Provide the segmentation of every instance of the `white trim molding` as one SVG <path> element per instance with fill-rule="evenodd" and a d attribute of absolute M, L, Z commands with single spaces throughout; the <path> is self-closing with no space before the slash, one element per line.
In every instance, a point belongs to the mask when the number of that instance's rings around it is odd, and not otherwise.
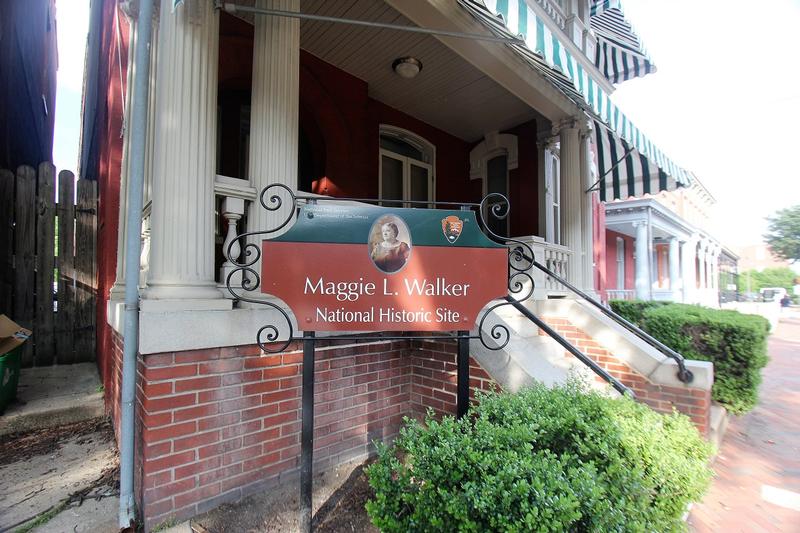
<path fill-rule="evenodd" d="M 516 135 L 510 134 L 501 134 L 495 131 L 486 134 L 483 140 L 470 151 L 470 180 L 480 179 L 485 180 L 487 176 L 487 162 L 498 155 L 507 155 L 507 169 L 510 171 L 518 168 L 518 139 Z"/>

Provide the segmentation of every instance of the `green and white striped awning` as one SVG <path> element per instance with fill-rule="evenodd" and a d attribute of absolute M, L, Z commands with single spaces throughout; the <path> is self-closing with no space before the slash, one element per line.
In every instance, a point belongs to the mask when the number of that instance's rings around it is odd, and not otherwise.
<path fill-rule="evenodd" d="M 595 65 L 609 81 L 616 84 L 637 77 L 642 77 L 650 73 L 656 72 L 656 68 L 644 48 L 637 34 L 624 16 L 620 0 L 592 0 L 590 24 L 597 37 L 597 44 L 595 56 Z"/>
<path fill-rule="evenodd" d="M 647 194 L 654 194 L 660 191 L 677 189 L 679 184 L 674 176 L 684 171 L 676 168 L 669 174 L 619 137 L 606 126 L 594 119 L 593 131 L 599 177 L 593 189 L 599 191 L 601 202 L 632 197 L 640 197 Z"/>
<path fill-rule="evenodd" d="M 648 168 L 655 168 L 667 175 L 668 179 L 649 183 L 647 192 L 656 192 L 689 185 L 691 181 L 687 172 L 673 162 L 637 128 L 611 100 L 608 95 L 567 49 L 525 0 L 458 0 L 473 16 L 497 35 L 507 37 L 519 36 L 524 41 L 526 46 L 512 44 L 508 45 L 529 62 L 533 68 L 552 83 L 594 120 L 602 124 L 605 130 L 614 135 L 622 145 L 626 146 L 648 162 Z M 611 194 L 608 199 L 616 197 L 625 198 L 644 190 L 644 185 L 628 189 L 621 187 L 619 196 Z M 610 166 L 597 165 L 601 177 L 609 171 Z M 653 190 L 649 186 L 657 183 L 659 187 Z"/>

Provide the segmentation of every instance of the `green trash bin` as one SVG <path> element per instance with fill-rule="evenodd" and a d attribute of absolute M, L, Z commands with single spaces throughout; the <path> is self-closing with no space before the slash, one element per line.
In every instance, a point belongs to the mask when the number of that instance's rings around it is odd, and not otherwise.
<path fill-rule="evenodd" d="M 19 380 L 22 345 L 30 336 L 32 332 L 15 323 L 4 315 L 0 315 L 0 414 L 4 413 L 7 406 L 15 399 Z"/>
<path fill-rule="evenodd" d="M 0 414 L 4 413 L 6 408 L 16 397 L 20 371 L 21 353 L 22 347 L 18 346 L 9 352 L 0 357 Z"/>

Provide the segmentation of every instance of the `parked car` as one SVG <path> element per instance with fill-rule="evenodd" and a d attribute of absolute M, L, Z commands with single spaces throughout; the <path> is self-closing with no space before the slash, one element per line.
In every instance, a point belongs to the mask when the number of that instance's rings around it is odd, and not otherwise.
<path fill-rule="evenodd" d="M 787 294 L 787 289 L 780 287 L 771 287 L 767 288 L 761 288 L 759 292 L 765 302 L 780 302 Z"/>

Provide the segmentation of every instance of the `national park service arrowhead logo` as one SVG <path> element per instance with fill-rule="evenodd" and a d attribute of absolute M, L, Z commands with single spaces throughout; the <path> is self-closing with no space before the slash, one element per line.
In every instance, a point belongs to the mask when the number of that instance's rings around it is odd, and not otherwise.
<path fill-rule="evenodd" d="M 443 219 L 442 220 L 442 229 L 445 236 L 452 245 L 459 237 L 462 231 L 464 222 L 455 215 L 450 215 Z"/>

